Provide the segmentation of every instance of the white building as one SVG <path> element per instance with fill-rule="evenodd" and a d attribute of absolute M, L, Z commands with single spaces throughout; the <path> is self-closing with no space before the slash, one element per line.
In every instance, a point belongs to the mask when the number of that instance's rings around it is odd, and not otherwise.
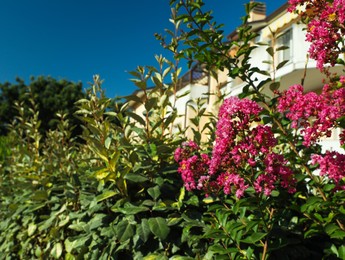
<path fill-rule="evenodd" d="M 308 59 L 307 55 L 309 47 L 309 43 L 305 41 L 305 25 L 299 22 L 299 18 L 297 14 L 287 12 L 288 4 L 287 2 L 267 17 L 265 4 L 261 3 L 252 10 L 248 23 L 259 36 L 251 43 L 258 46 L 251 52 L 251 66 L 261 68 L 259 69 L 271 72 L 271 77 L 280 82 L 280 90 L 283 90 L 295 84 L 301 84 L 303 79 L 303 85 L 306 91 L 320 91 L 323 85 L 322 82 L 325 77 L 316 67 L 316 61 Z M 191 108 L 195 106 L 197 99 L 203 99 L 206 113 L 210 112 L 216 114 L 218 110 L 217 98 L 220 93 L 226 93 L 227 96 L 232 96 L 240 94 L 245 84 L 239 78 L 233 79 L 227 76 L 227 71 L 219 71 L 217 80 L 210 76 L 203 65 L 198 64 L 193 67 L 180 79 L 180 83 L 175 96 L 184 96 L 176 101 L 175 106 L 180 117 L 175 122 L 176 128 L 189 129 L 186 133 L 187 137 L 191 138 L 193 134 L 191 130 L 195 125 L 189 120 L 195 116 L 195 111 Z M 334 136 L 324 141 L 324 147 L 328 149 L 338 149 L 339 145 L 337 139 L 337 133 Z M 266 50 L 268 46 L 272 46 L 275 50 L 280 47 L 285 46 L 289 48 L 274 53 L 273 65 L 262 62 L 273 59 Z M 237 29 L 227 37 L 230 42 L 237 37 Z M 281 62 L 287 60 L 286 64 L 278 70 L 272 69 Z M 207 122 L 208 117 L 204 117 L 200 123 L 200 129 Z M 256 77 L 260 80 L 264 80 L 266 76 L 257 73 Z M 273 94 L 267 85 L 265 89 L 266 94 Z M 341 68 L 336 67 L 332 71 L 342 73 Z M 138 105 L 136 113 L 143 113 Z M 265 46 L 257 43 L 265 43 L 269 45 Z M 172 103 L 174 97 L 170 97 Z"/>

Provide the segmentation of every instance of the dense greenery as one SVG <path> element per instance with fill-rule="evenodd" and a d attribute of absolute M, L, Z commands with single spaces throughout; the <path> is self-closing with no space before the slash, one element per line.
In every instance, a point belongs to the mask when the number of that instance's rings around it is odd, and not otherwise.
<path fill-rule="evenodd" d="M 105 97 L 100 87 L 99 79 L 95 76 L 95 83 L 88 93 L 86 98 L 77 102 L 78 111 L 76 113 L 83 124 L 84 131 L 82 135 L 86 143 L 77 142 L 71 135 L 70 125 L 65 115 L 61 114 L 57 130 L 49 131 L 43 143 L 39 130 L 38 114 L 34 103 L 27 113 L 21 113 L 18 121 L 9 132 L 11 152 L 1 169 L 1 196 L 0 231 L 3 235 L 0 239 L 1 258 L 68 258 L 100 258 L 139 259 L 147 255 L 188 255 L 193 256 L 204 249 L 205 244 L 201 241 L 190 247 L 189 235 L 183 232 L 186 223 L 195 221 L 195 217 L 202 218 L 197 206 L 198 199 L 194 196 L 190 201 L 183 202 L 185 196 L 180 178 L 176 173 L 176 166 L 173 161 L 173 153 L 180 141 L 178 135 L 164 134 L 164 129 L 170 126 L 176 114 L 164 111 L 170 106 L 168 98 L 161 102 L 156 101 L 162 97 L 166 96 L 171 89 L 158 87 L 147 93 L 146 103 L 151 115 L 144 120 L 128 111 L 132 119 L 122 117 L 122 111 L 108 112 L 112 101 Z M 155 81 L 159 81 L 162 75 L 151 68 L 150 75 L 156 72 Z M 162 65 L 166 61 L 158 56 L 158 60 Z M 140 85 L 145 90 L 145 82 L 141 81 Z M 141 73 L 143 68 L 138 68 L 136 75 Z M 113 117 L 122 124 L 117 124 Z M 147 74 L 139 76 L 146 78 Z M 185 207 L 190 204 L 190 208 Z"/>
<path fill-rule="evenodd" d="M 284 113 L 277 110 L 278 98 L 264 95 L 261 91 L 265 86 L 277 91 L 279 83 L 266 72 L 250 67 L 251 40 L 256 37 L 247 24 L 247 16 L 240 28 L 238 41 L 224 42 L 220 25 L 214 23 L 210 12 L 204 12 L 202 0 L 186 1 L 171 0 L 173 30 L 167 31 L 170 38 L 157 36 L 166 48 L 173 52 L 176 62 L 157 56 L 157 67 L 139 67 L 130 74 L 140 93 L 127 96 L 127 103 L 117 103 L 104 96 L 99 77 L 95 76 L 93 85 L 69 110 L 80 121 L 72 122 L 66 110 L 57 114 L 56 127 L 41 133 L 42 120 L 49 121 L 49 117 L 41 119 L 42 108 L 36 96 L 35 87 L 26 88 L 16 87 L 26 95 L 16 106 L 17 116 L 5 136 L 0 139 L 0 259 L 279 259 L 343 259 L 345 255 L 345 229 L 344 189 L 333 190 L 339 184 L 343 185 L 344 179 L 336 183 L 331 179 L 311 174 L 319 166 L 308 164 L 312 154 L 320 154 L 320 146 L 316 143 L 308 147 L 303 144 L 303 136 L 291 127 L 293 121 Z M 185 170 L 190 170 L 195 180 L 209 173 L 200 158 L 214 158 L 217 153 L 212 151 L 218 144 L 220 139 L 214 114 L 207 114 L 201 99 L 195 102 L 196 117 L 192 119 L 194 136 L 193 148 L 189 149 L 184 136 L 186 129 L 178 129 L 174 123 L 178 116 L 175 104 L 179 98 L 177 90 L 180 73 L 178 61 L 185 58 L 192 63 L 196 61 L 205 63 L 214 76 L 218 69 L 228 68 L 230 77 L 240 77 L 246 84 L 241 95 L 246 104 L 261 104 L 256 115 L 248 114 L 248 121 L 271 130 L 278 142 L 262 143 L 269 151 L 257 153 L 255 167 L 248 163 L 246 150 L 242 153 L 241 166 L 235 170 L 251 184 L 238 197 L 234 185 L 228 185 L 229 191 L 219 187 L 220 180 L 212 176 L 197 189 L 186 188 Z M 290 169 L 293 174 L 293 192 L 275 182 L 270 193 L 257 192 L 257 187 L 251 186 L 259 176 L 265 175 L 266 154 L 284 158 L 283 163 L 275 162 L 272 168 Z M 244 123 L 245 127 L 232 139 L 239 144 L 244 140 L 251 140 L 255 127 Z M 77 141 L 71 130 L 77 123 L 83 130 L 80 136 L 84 141 Z M 142 104 L 144 112 L 140 115 L 132 112 L 132 103 Z M 269 78 L 262 82 L 254 82 L 256 73 L 266 74 Z M 333 82 L 336 90 L 344 88 L 343 83 L 334 77 Z M 175 152 L 182 145 L 184 149 L 181 163 Z M 232 123 L 238 123 L 246 113 L 241 111 Z M 267 45 L 267 51 L 272 58 L 277 50 Z M 201 117 L 209 117 L 209 123 L 201 127 Z M 229 56 L 228 51 L 234 47 L 238 48 L 235 56 Z M 187 165 L 190 155 L 197 164 Z M 339 118 L 337 124 L 343 127 L 345 118 Z M 225 169 L 232 159 L 219 164 Z M 224 98 L 220 93 L 218 102 L 223 103 Z M 228 115 L 223 126 L 233 117 Z M 273 69 L 279 69 L 285 64 L 279 64 Z M 207 135 L 206 141 L 200 137 Z M 247 11 L 254 6 L 250 4 Z"/>
<path fill-rule="evenodd" d="M 29 99 L 34 100 L 39 111 L 38 117 L 41 122 L 39 129 L 43 134 L 47 131 L 56 127 L 57 123 L 56 113 L 64 113 L 68 114 L 71 125 L 76 125 L 80 124 L 75 117 L 72 116 L 75 111 L 74 103 L 85 96 L 81 83 L 76 83 L 65 80 L 58 80 L 48 77 L 40 76 L 36 78 L 32 77 L 28 85 L 26 85 L 24 81 L 19 78 L 13 84 L 8 82 L 0 84 L 0 134 L 4 136 L 7 132 L 7 125 L 11 123 L 18 116 L 17 112 L 14 108 L 14 104 L 24 102 L 22 105 L 27 104 Z"/>

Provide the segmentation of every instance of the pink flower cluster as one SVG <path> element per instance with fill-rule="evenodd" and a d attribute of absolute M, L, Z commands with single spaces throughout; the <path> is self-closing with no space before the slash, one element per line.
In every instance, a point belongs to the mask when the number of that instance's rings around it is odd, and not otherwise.
<path fill-rule="evenodd" d="M 287 11 L 296 11 L 297 6 L 305 5 L 307 11 L 301 12 L 302 18 L 308 18 L 306 41 L 312 42 L 309 51 L 311 57 L 317 61 L 317 67 L 321 70 L 323 70 L 325 64 L 330 63 L 333 67 L 339 55 L 342 51 L 339 45 L 342 40 L 345 30 L 344 22 L 345 20 L 345 0 L 336 0 L 332 1 L 320 0 L 289 0 L 290 6 Z"/>
<path fill-rule="evenodd" d="M 265 173 L 267 174 L 262 174 L 258 176 L 254 183 L 254 187 L 257 192 L 261 192 L 263 191 L 266 196 L 270 195 L 275 188 L 274 184 L 278 181 L 283 188 L 287 189 L 290 194 L 296 192 L 295 184 L 296 180 L 294 179 L 293 172 L 290 168 L 285 165 L 289 162 L 281 155 L 274 153 L 269 153 L 264 160 L 265 168 Z"/>
<path fill-rule="evenodd" d="M 277 143 L 270 126 L 256 125 L 260 119 L 259 115 L 262 109 L 256 102 L 246 99 L 240 99 L 236 97 L 231 97 L 225 100 L 219 111 L 219 120 L 217 124 L 216 139 L 212 154 L 211 161 L 204 154 L 202 158 L 194 155 L 180 162 L 179 172 L 181 173 L 187 189 L 202 189 L 210 193 L 218 192 L 223 189 L 224 194 L 229 194 L 233 193 L 239 198 L 243 196 L 245 191 L 248 187 L 253 186 L 256 192 L 269 196 L 273 190 L 277 188 L 277 184 L 291 192 L 295 192 L 295 181 L 292 170 L 287 165 L 288 163 L 283 156 L 273 152 L 273 148 Z M 177 154 L 181 154 L 181 150 L 178 150 Z"/>
<path fill-rule="evenodd" d="M 265 195 L 270 195 L 275 188 L 277 183 L 291 192 L 295 191 L 294 187 L 295 181 L 292 170 L 286 166 L 287 162 L 284 157 L 273 152 L 272 149 L 277 143 L 270 126 L 254 125 L 256 121 L 260 121 L 259 114 L 262 109 L 256 102 L 246 99 L 240 99 L 236 97 L 231 97 L 225 101 L 220 110 L 216 134 L 216 142 L 214 148 L 210 165 L 210 175 L 221 173 L 217 183 L 223 188 L 225 194 L 228 194 L 231 186 L 236 190 L 236 197 L 242 197 L 245 189 L 249 187 L 249 183 L 253 183 L 254 189 L 258 192 L 264 192 Z M 258 176 L 254 176 L 258 172 L 262 172 Z M 249 168 L 249 171 L 244 170 Z"/>
<path fill-rule="evenodd" d="M 300 85 L 295 85 L 282 93 L 282 95 L 279 99 L 277 108 L 279 112 L 284 113 L 288 119 L 292 120 L 291 126 L 296 129 L 301 129 L 304 140 L 303 144 L 306 146 L 310 146 L 316 142 L 322 137 L 331 135 L 332 129 L 337 126 L 337 120 L 345 114 L 345 88 L 343 87 L 335 89 L 329 85 L 325 85 L 321 94 L 319 95 L 313 92 L 303 93 L 303 87 Z M 339 84 L 344 86 L 344 77 L 341 77 Z"/>
<path fill-rule="evenodd" d="M 209 159 L 208 155 L 204 154 L 199 154 L 200 147 L 193 141 L 182 143 L 182 147 L 177 148 L 174 155 L 175 160 L 179 163 L 178 173 L 180 173 L 186 189 L 189 191 L 196 189 L 203 189 L 203 182 L 206 182 L 204 175 L 208 171 L 209 163 Z"/>
<path fill-rule="evenodd" d="M 312 155 L 312 164 L 314 165 L 319 164 L 320 174 L 322 176 L 326 176 L 330 179 L 333 180 L 336 185 L 336 188 L 339 189 L 345 190 L 345 184 L 344 186 L 345 180 L 345 155 L 334 152 L 327 151 L 325 155 L 324 156 L 318 155 Z"/>
<path fill-rule="evenodd" d="M 240 141 L 235 139 L 244 131 L 249 129 L 249 124 L 254 121 L 260 121 L 258 116 L 261 111 L 261 109 L 256 102 L 246 99 L 240 99 L 236 97 L 231 97 L 225 100 L 219 111 L 219 120 L 217 124 L 216 136 L 216 143 L 213 150 L 210 168 L 210 174 L 212 175 L 219 171 L 227 171 L 228 165 L 233 163 L 237 166 L 241 165 L 242 161 L 250 159 L 251 158 L 243 158 L 241 154 L 247 152 L 247 155 L 253 154 L 256 149 L 254 143 L 250 143 L 249 136 L 242 136 L 244 139 Z M 237 145 L 235 144 L 239 141 Z"/>
<path fill-rule="evenodd" d="M 223 187 L 223 190 L 225 194 L 231 194 L 232 192 L 231 188 L 232 186 L 234 191 L 235 189 L 235 194 L 237 198 L 240 198 L 244 196 L 244 192 L 249 186 L 250 185 L 246 184 L 244 179 L 240 177 L 240 175 L 236 173 L 223 173 L 219 175 L 217 179 L 217 183 L 219 187 Z"/>

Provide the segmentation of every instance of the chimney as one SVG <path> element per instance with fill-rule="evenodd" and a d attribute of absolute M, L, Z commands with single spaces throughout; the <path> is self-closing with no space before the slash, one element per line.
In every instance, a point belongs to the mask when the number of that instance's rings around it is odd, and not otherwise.
<path fill-rule="evenodd" d="M 266 4 L 263 2 L 257 2 L 253 0 L 251 0 L 250 3 L 253 4 L 255 3 L 255 7 L 250 11 L 249 16 L 248 22 L 253 22 L 263 20 L 266 18 Z"/>

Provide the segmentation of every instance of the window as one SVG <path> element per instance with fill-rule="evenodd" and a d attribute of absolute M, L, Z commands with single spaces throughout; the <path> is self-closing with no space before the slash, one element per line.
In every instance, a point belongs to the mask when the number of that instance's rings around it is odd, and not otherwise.
<path fill-rule="evenodd" d="M 290 29 L 281 34 L 277 39 L 277 46 L 278 48 L 282 48 L 282 50 L 278 51 L 278 61 L 279 63 L 286 60 L 291 60 L 292 46 L 292 30 Z"/>

